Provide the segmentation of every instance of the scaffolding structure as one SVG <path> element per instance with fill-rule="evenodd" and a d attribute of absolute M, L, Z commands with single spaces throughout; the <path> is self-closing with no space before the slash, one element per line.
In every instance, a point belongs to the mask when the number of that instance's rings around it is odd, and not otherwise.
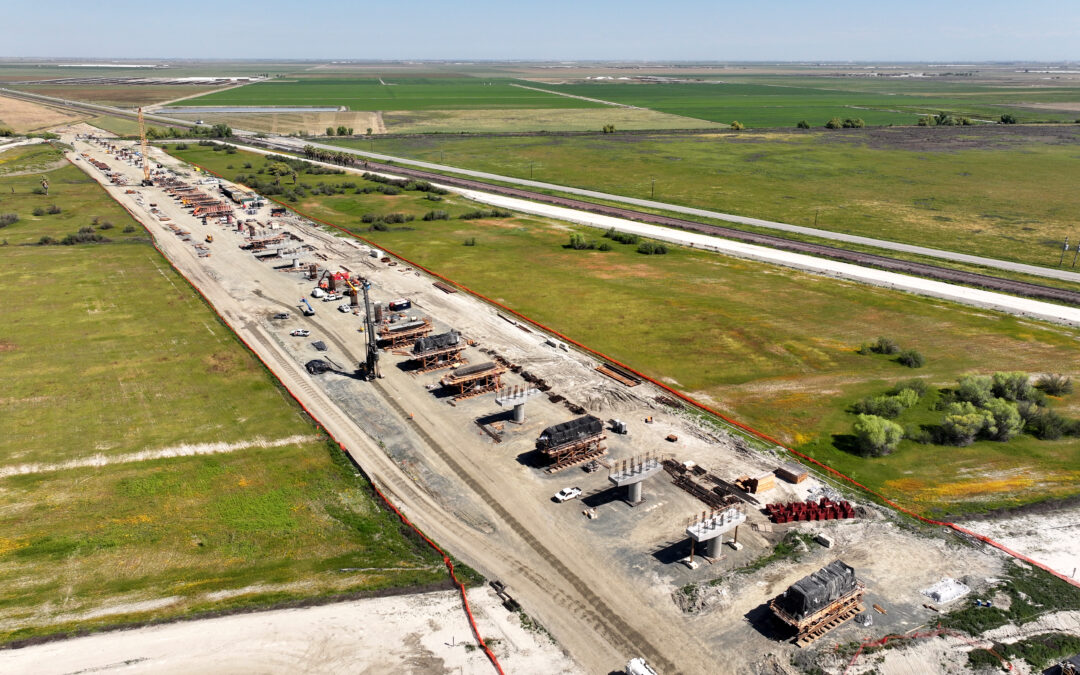
<path fill-rule="evenodd" d="M 456 363 L 468 363 L 461 356 L 466 346 L 465 342 L 460 339 L 460 334 L 454 331 L 442 334 L 420 338 L 415 341 L 411 355 L 413 360 L 418 363 L 418 368 L 413 372 L 420 373 L 430 372 L 448 367 Z"/>
<path fill-rule="evenodd" d="M 491 391 L 497 390 L 501 383 L 501 377 L 506 369 L 493 362 L 487 362 L 458 369 L 442 378 L 441 382 L 442 386 L 457 392 L 453 397 L 454 401 L 470 398 Z"/>
<path fill-rule="evenodd" d="M 606 438 L 602 421 L 590 414 L 571 421 L 550 427 L 543 431 L 537 441 L 537 448 L 550 463 L 544 470 L 550 474 L 593 460 L 606 455 L 607 449 L 603 442 Z"/>
<path fill-rule="evenodd" d="M 425 318 L 421 320 L 391 324 L 382 324 L 378 330 L 378 339 L 384 343 L 381 347 L 385 350 L 395 349 L 404 346 L 430 334 L 433 329 L 429 318 Z"/>

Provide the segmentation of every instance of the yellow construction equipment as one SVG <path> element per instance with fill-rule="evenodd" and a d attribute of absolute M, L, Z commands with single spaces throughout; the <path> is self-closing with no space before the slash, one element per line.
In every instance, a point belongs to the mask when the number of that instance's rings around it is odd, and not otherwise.
<path fill-rule="evenodd" d="M 152 186 L 150 167 L 150 162 L 148 154 L 148 145 L 146 136 L 144 118 L 141 105 L 138 109 L 138 120 L 141 144 L 142 164 L 144 177 L 142 183 L 143 186 Z"/>

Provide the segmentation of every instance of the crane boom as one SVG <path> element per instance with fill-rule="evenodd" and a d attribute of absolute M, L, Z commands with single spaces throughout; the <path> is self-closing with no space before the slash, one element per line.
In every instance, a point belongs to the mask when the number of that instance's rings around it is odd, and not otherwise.
<path fill-rule="evenodd" d="M 374 317 L 369 294 L 370 281 L 366 279 L 360 279 L 363 292 L 365 307 L 365 329 L 367 340 L 365 371 L 365 379 L 374 380 L 378 375 L 378 348 L 377 344 L 378 338 L 376 334 Z"/>
<path fill-rule="evenodd" d="M 142 106 L 138 107 L 138 120 L 140 136 L 143 172 L 144 177 L 141 185 L 148 186 L 153 185 L 150 176 L 150 163 L 148 155 L 148 145 L 146 136 L 144 119 Z"/>

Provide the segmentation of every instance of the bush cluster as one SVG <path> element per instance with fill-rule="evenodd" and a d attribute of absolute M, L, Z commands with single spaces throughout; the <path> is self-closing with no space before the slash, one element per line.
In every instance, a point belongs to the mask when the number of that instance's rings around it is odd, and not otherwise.
<path fill-rule="evenodd" d="M 618 231 L 611 227 L 607 232 L 604 233 L 603 237 L 610 239 L 622 244 L 635 245 L 640 242 L 640 236 L 630 233 L 626 233 Z"/>
<path fill-rule="evenodd" d="M 9 226 L 19 221 L 19 216 L 14 213 L 5 213 L 0 215 L 0 228 Z"/>
<path fill-rule="evenodd" d="M 638 246 L 636 250 L 638 253 L 646 255 L 663 255 L 668 253 L 668 247 L 663 243 L 647 241 L 642 241 Z"/>
<path fill-rule="evenodd" d="M 446 211 L 442 210 L 433 210 L 424 214 L 421 220 L 426 221 L 447 220 L 449 219 L 449 215 Z"/>
<path fill-rule="evenodd" d="M 513 216 L 511 211 L 500 209 L 491 209 L 489 210 L 475 210 L 464 213 L 458 216 L 459 219 L 464 220 L 495 218 L 508 218 Z"/>
<path fill-rule="evenodd" d="M 919 351 L 912 349 L 903 350 L 893 339 L 882 336 L 877 338 L 874 342 L 863 343 L 856 352 L 862 355 L 874 354 L 897 355 L 897 362 L 911 368 L 919 368 L 926 364 L 925 358 Z"/>
<path fill-rule="evenodd" d="M 843 120 L 839 118 L 834 117 L 825 124 L 825 128 L 829 129 L 852 128 L 865 128 L 865 122 L 860 118 L 847 118 Z"/>
<path fill-rule="evenodd" d="M 595 240 L 586 240 L 582 234 L 578 233 L 570 234 L 569 244 L 565 247 L 575 250 L 591 250 L 610 251 L 612 248 L 610 244 L 606 242 L 598 242 Z"/>
<path fill-rule="evenodd" d="M 399 179 L 390 178 L 376 174 L 366 172 L 361 175 L 365 180 L 395 187 L 407 191 L 417 191 L 440 195 L 448 194 L 447 190 L 437 187 L 426 181 L 421 180 Z"/>

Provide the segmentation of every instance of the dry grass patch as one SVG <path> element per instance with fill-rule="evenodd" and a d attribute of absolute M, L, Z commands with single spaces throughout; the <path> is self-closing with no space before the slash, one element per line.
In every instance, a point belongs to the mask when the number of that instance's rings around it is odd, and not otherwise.
<path fill-rule="evenodd" d="M 612 124 L 620 130 L 707 128 L 723 126 L 711 122 L 648 110 L 635 110 L 619 108 L 596 109 L 545 109 L 386 111 L 383 115 L 387 133 L 479 132 L 548 131 L 600 131 L 605 124 Z"/>
<path fill-rule="evenodd" d="M 26 133 L 48 129 L 59 125 L 72 123 L 87 119 L 88 115 L 76 113 L 36 103 L 0 96 L 0 127 L 8 127 L 18 133 Z"/>

